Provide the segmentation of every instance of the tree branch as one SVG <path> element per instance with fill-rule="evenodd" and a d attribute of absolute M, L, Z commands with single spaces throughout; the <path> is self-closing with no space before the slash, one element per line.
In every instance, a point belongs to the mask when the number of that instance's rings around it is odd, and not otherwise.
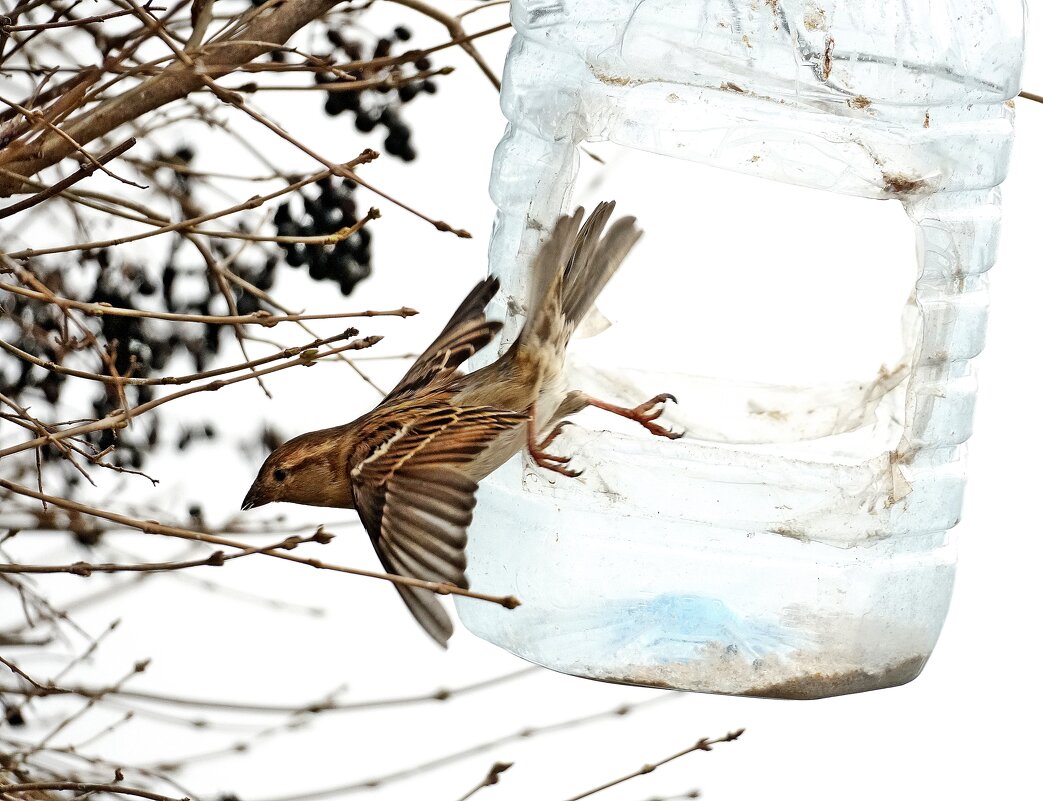
<path fill-rule="evenodd" d="M 95 158 L 91 163 L 85 164 L 65 178 L 50 186 L 35 195 L 12 204 L 0 210 L 0 219 L 13 215 L 32 207 L 58 194 L 91 175 L 104 164 L 120 156 L 128 150 L 135 144 L 136 140 L 132 137 Z"/>
<path fill-rule="evenodd" d="M 642 775 L 650 773 L 665 764 L 695 751 L 711 751 L 713 745 L 736 740 L 743 734 L 744 729 L 740 728 L 716 739 L 703 738 L 693 745 L 657 762 L 648 764 L 626 775 L 566 799 L 566 801 L 580 801 L 602 791 L 618 785 Z"/>
<path fill-rule="evenodd" d="M 127 795 L 143 798 L 149 801 L 191 801 L 188 797 L 178 799 L 142 789 L 126 787 L 118 784 L 102 784 L 61 781 L 40 781 L 0 785 L 0 793 L 6 794 L 19 793 L 39 793 L 47 791 L 72 791 L 82 794 L 89 794 L 98 792 Z"/>
<path fill-rule="evenodd" d="M 458 16 L 453 16 L 421 0 L 390 0 L 390 1 L 417 11 L 444 25 L 452 38 L 458 41 L 462 49 L 470 56 L 499 93 L 501 88 L 501 82 L 499 77 L 488 65 L 480 54 L 475 45 L 469 40 Z"/>
<path fill-rule="evenodd" d="M 109 316 L 158 319 L 177 322 L 186 322 L 225 325 L 240 325 L 247 324 L 271 327 L 282 322 L 297 322 L 311 320 L 325 320 L 385 316 L 409 317 L 419 313 L 414 309 L 407 307 L 390 310 L 368 310 L 360 312 L 335 312 L 315 314 L 275 315 L 263 310 L 246 315 L 220 315 L 186 314 L 117 307 L 104 303 L 92 303 L 47 294 L 15 285 L 0 282 L 0 290 L 38 301 L 52 303 L 63 309 L 73 308 L 93 316 Z"/>
<path fill-rule="evenodd" d="M 509 609 L 515 608 L 522 603 L 513 596 L 499 596 L 471 591 L 449 583 L 424 581 L 410 577 L 353 568 L 323 562 L 319 560 L 295 556 L 270 547 L 260 549 L 221 536 L 134 518 L 107 510 L 95 508 L 63 498 L 48 495 L 0 478 L 0 486 L 8 491 L 44 502 L 63 509 L 97 517 L 148 533 L 207 543 L 251 551 L 309 566 L 314 568 L 381 580 L 428 590 L 443 595 L 459 595 L 495 603 Z M 244 375 L 243 380 L 252 379 L 251 375 Z"/>
<path fill-rule="evenodd" d="M 207 77 L 222 76 L 284 44 L 290 36 L 337 5 L 338 0 L 296 0 L 292 2 L 271 4 L 246 23 L 230 39 L 209 44 L 199 50 L 191 66 L 178 61 L 138 85 L 67 122 L 61 130 L 81 146 L 109 133 L 118 127 L 172 102 L 185 97 L 205 85 Z M 29 147 L 13 145 L 0 155 L 0 163 L 18 175 L 29 177 L 55 164 L 76 150 L 74 144 L 53 131 L 48 131 Z M 21 191 L 24 183 L 8 176 L 0 177 L 0 197 Z"/>

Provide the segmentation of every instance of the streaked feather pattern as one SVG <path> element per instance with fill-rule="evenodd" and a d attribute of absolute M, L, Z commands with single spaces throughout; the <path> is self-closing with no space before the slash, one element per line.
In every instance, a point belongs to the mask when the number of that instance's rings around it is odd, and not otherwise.
<path fill-rule="evenodd" d="M 495 363 L 463 376 L 459 366 L 491 341 L 503 324 L 485 319 L 485 308 L 500 286 L 496 278 L 484 278 L 465 298 L 442 331 L 376 409 L 346 425 L 300 436 L 275 449 L 261 468 L 243 507 L 282 500 L 320 505 L 356 508 L 386 572 L 467 588 L 465 548 L 478 482 L 525 446 L 527 425 L 540 427 L 562 400 L 563 354 L 570 335 L 640 235 L 631 217 L 620 220 L 601 237 L 615 204 L 600 204 L 584 223 L 583 209 L 560 219 L 534 260 L 527 321 L 514 345 Z M 395 583 L 410 612 L 435 641 L 444 646 L 452 632 L 451 621 L 435 592 Z"/>
<path fill-rule="evenodd" d="M 502 327 L 502 323 L 497 321 L 489 322 L 485 320 L 485 307 L 498 290 L 500 282 L 494 277 L 488 277 L 476 285 L 460 305 L 438 337 L 420 356 L 380 405 L 387 405 L 420 391 L 430 390 L 456 375 L 457 370 L 462 363 L 483 348 Z"/>
<path fill-rule="evenodd" d="M 522 425 L 528 418 L 524 414 L 490 408 L 458 408 L 445 405 L 444 401 L 410 406 L 406 415 L 399 406 L 380 406 L 370 415 L 386 439 L 360 437 L 359 448 L 370 450 L 351 471 L 354 504 L 386 570 L 427 581 L 446 582 L 466 588 L 465 561 L 466 532 L 472 518 L 477 483 L 458 468 L 475 459 L 500 434 Z M 453 627 L 434 592 L 398 584 L 394 585 L 420 623 L 436 641 L 444 646 Z M 384 423 L 398 421 L 397 431 Z"/>

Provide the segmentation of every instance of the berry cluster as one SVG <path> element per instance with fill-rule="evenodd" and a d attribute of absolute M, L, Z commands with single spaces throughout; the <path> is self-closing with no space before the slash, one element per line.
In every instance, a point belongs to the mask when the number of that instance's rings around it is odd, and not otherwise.
<path fill-rule="evenodd" d="M 348 70 L 349 74 L 357 80 L 371 82 L 377 79 L 376 83 L 363 90 L 340 90 L 328 92 L 324 107 L 327 114 L 334 116 L 347 112 L 354 115 L 356 129 L 363 133 L 369 133 L 380 127 L 385 128 L 384 148 L 387 153 L 408 162 L 417 157 L 411 142 L 411 129 L 401 120 L 400 108 L 414 99 L 422 92 L 432 94 L 438 90 L 432 79 L 411 80 L 399 65 Z M 395 43 L 408 41 L 412 34 L 404 25 L 394 28 L 392 36 L 378 39 L 367 54 L 361 41 L 347 39 L 336 29 L 327 30 L 327 38 L 336 50 L 331 56 L 341 53 L 350 62 L 360 62 L 391 57 Z M 316 73 L 316 83 L 320 85 L 342 82 L 343 78 L 333 73 Z M 410 62 L 416 71 L 425 71 L 431 68 L 430 61 L 418 52 L 416 58 Z"/>
<path fill-rule="evenodd" d="M 5 298 L 5 314 L 0 322 L 0 336 L 23 350 L 47 361 L 139 378 L 165 373 L 177 355 L 187 356 L 195 372 L 210 368 L 223 342 L 233 335 L 230 326 L 164 322 L 149 318 L 109 315 L 91 317 L 87 334 L 69 325 L 59 307 L 16 296 Z M 200 269 L 198 253 L 182 260 L 173 252 L 165 265 L 152 271 L 116 251 L 101 249 L 84 251 L 75 271 L 32 264 L 33 271 L 58 295 L 125 308 L 223 316 L 228 312 L 227 301 L 208 270 Z M 87 409 L 99 420 L 126 403 L 132 406 L 148 402 L 154 397 L 154 386 L 138 384 L 124 385 L 121 392 L 112 383 L 90 383 L 91 396 L 64 392 L 69 385 L 81 389 L 85 385 L 18 359 L 0 359 L 0 392 L 26 406 L 37 406 L 42 399 L 53 406 Z M 123 469 L 142 470 L 149 453 L 163 441 L 163 419 L 154 412 L 120 433 L 108 430 L 86 435 L 96 451 L 105 452 L 104 461 Z M 234 268 L 241 277 L 263 291 L 271 290 L 280 262 L 277 251 L 254 250 L 235 259 Z M 216 425 L 203 421 L 173 437 L 172 444 L 181 449 L 216 436 Z M 40 451 L 65 480 L 68 493 L 82 480 L 54 447 Z M 169 153 L 155 153 L 154 160 L 163 163 L 188 166 L 196 155 L 190 147 L 182 146 Z M 235 286 L 231 287 L 238 313 L 249 314 L 262 308 L 256 296 Z M 171 177 L 176 191 L 191 194 L 196 179 L 172 168 Z M 228 258 L 233 252 L 231 244 L 217 240 L 209 244 L 218 258 Z"/>
<path fill-rule="evenodd" d="M 195 371 L 207 371 L 233 333 L 230 326 L 169 322 L 145 318 L 106 315 L 90 318 L 88 335 L 72 330 L 59 307 L 15 296 L 5 299 L 4 315 L 0 317 L 0 337 L 46 361 L 143 378 L 160 375 L 186 356 Z M 332 25 L 327 28 L 330 64 L 349 62 L 348 76 L 364 84 L 364 89 L 332 89 L 325 92 L 325 112 L 332 116 L 350 114 L 359 133 L 382 133 L 385 152 L 408 162 L 416 158 L 411 129 L 401 118 L 402 108 L 421 94 L 438 91 L 432 79 L 415 76 L 432 68 L 425 54 L 403 47 L 413 34 L 400 25 L 389 36 L 368 40 L 358 27 L 350 39 Z M 58 295 L 128 308 L 211 315 L 227 314 L 228 301 L 209 270 L 202 269 L 196 252 L 186 252 L 181 240 L 164 264 L 145 266 L 107 248 L 83 253 L 76 271 L 37 262 L 31 268 Z M 345 296 L 371 272 L 371 233 L 366 227 L 334 245 L 291 243 L 273 247 L 256 246 L 240 254 L 234 242 L 211 239 L 207 245 L 219 260 L 235 259 L 230 267 L 249 284 L 269 292 L 284 261 L 293 268 L 306 265 L 313 280 L 335 282 Z M 0 357 L 0 392 L 27 407 L 46 403 L 101 418 L 124 405 L 145 403 L 155 395 L 151 385 L 94 384 L 87 395 L 64 390 L 85 385 L 16 358 Z M 358 222 L 353 181 L 328 178 L 298 193 L 278 207 L 274 220 L 278 235 L 302 238 L 327 235 Z M 91 443 L 107 462 L 123 469 L 143 469 L 149 453 L 164 443 L 184 449 L 215 436 L 218 428 L 202 419 L 196 426 L 165 434 L 163 416 L 151 413 L 132 428 L 90 434 Z M 201 179 L 177 166 L 190 167 L 197 153 L 189 145 L 154 154 L 154 160 L 168 165 L 157 172 L 172 196 L 184 195 L 192 204 Z M 53 447 L 40 451 L 72 495 L 81 478 Z M 230 288 L 239 314 L 250 314 L 263 308 L 257 296 L 233 284 Z M 316 84 L 344 83 L 344 71 L 315 73 Z M 264 440 L 269 448 L 282 437 L 266 429 Z M 273 61 L 287 61 L 287 52 L 278 49 L 269 55 Z"/>
<path fill-rule="evenodd" d="M 336 182 L 328 177 L 317 182 L 318 194 L 309 194 L 302 190 L 299 194 L 303 207 L 303 215 L 293 210 L 297 202 L 292 199 L 278 207 L 274 219 L 278 235 L 299 237 L 328 235 L 358 222 L 353 192 L 358 185 L 345 178 Z M 329 280 L 337 283 L 343 295 L 348 295 L 359 281 L 369 276 L 371 269 L 371 233 L 365 227 L 333 245 L 307 244 L 283 244 L 287 265 L 297 267 L 307 264 L 309 275 L 315 280 Z"/>

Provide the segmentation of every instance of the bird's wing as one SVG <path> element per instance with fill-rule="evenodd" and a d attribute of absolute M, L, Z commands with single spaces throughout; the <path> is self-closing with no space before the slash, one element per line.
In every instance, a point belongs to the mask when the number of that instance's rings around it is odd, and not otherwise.
<path fill-rule="evenodd" d="M 438 383 L 453 376 L 459 366 L 471 356 L 485 346 L 502 327 L 502 323 L 486 321 L 484 309 L 500 287 L 496 277 L 488 277 L 476 285 L 460 305 L 438 337 L 416 361 L 401 380 L 386 397 L 381 405 L 387 405 Z"/>
<path fill-rule="evenodd" d="M 396 428 L 385 427 L 383 440 L 372 443 L 371 452 L 351 471 L 355 505 L 386 571 L 395 574 L 467 588 L 465 555 L 466 533 L 472 518 L 477 485 L 461 468 L 480 454 L 498 435 L 526 422 L 527 415 L 488 407 L 456 408 L 445 405 L 431 405 L 425 409 L 411 410 L 398 407 L 394 416 L 406 422 Z M 444 648 L 454 628 L 435 592 L 395 583 L 396 588 L 420 625 Z"/>

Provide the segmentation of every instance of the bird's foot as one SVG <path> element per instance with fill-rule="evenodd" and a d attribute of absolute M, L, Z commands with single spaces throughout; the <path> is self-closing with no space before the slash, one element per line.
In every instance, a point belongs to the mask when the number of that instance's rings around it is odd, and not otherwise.
<path fill-rule="evenodd" d="M 571 457 L 562 457 L 530 449 L 530 455 L 538 466 L 570 478 L 574 478 L 578 477 L 582 474 L 582 470 L 572 470 L 566 466 L 571 462 Z"/>
<path fill-rule="evenodd" d="M 597 407 L 637 422 L 654 435 L 674 439 L 682 437 L 684 432 L 675 432 L 655 422 L 663 413 L 667 402 L 677 403 L 676 397 L 668 393 L 662 393 L 633 408 L 627 408 L 608 403 L 592 398 L 588 398 L 589 405 Z"/>
<path fill-rule="evenodd" d="M 583 472 L 570 469 L 566 466 L 571 462 L 571 457 L 564 457 L 549 453 L 547 449 L 562 432 L 565 426 L 572 424 L 564 420 L 556 426 L 542 441 L 536 442 L 534 430 L 530 422 L 528 451 L 533 460 L 538 466 L 571 478 L 578 477 Z"/>
<path fill-rule="evenodd" d="M 566 426 L 573 425 L 570 421 L 563 421 L 558 423 L 544 439 L 537 444 L 536 449 L 544 452 L 560 435 Z M 555 459 L 559 459 L 561 457 L 554 457 Z"/>

